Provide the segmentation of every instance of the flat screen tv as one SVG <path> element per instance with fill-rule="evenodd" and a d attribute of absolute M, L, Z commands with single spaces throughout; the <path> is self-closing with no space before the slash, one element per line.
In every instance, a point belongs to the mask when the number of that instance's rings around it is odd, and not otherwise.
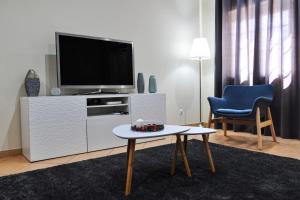
<path fill-rule="evenodd" d="M 133 46 L 133 42 L 96 37 L 78 35 L 63 33 L 56 33 L 57 68 L 58 76 L 58 85 L 63 88 L 86 89 L 92 89 L 111 88 L 115 89 L 122 88 L 134 88 L 134 69 Z"/>

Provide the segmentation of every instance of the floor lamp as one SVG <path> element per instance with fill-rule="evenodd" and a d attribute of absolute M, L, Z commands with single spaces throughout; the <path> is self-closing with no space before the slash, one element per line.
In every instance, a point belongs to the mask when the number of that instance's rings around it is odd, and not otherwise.
<path fill-rule="evenodd" d="M 206 60 L 210 58 L 210 51 L 207 40 L 207 39 L 202 37 L 200 38 L 195 38 L 193 41 L 192 47 L 190 53 L 190 59 L 199 61 L 199 71 L 200 89 L 200 123 L 202 122 L 201 115 L 201 86 L 202 72 L 202 68 L 201 64 L 202 60 Z"/>

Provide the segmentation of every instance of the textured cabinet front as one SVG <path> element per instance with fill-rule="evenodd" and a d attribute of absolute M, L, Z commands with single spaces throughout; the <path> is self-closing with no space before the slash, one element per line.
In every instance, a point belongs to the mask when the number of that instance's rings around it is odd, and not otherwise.
<path fill-rule="evenodd" d="M 135 94 L 131 96 L 131 108 L 132 122 L 134 122 L 138 119 L 149 120 L 162 121 L 160 122 L 166 123 L 166 98 L 165 94 L 160 94 L 156 93 L 158 94 Z"/>
<path fill-rule="evenodd" d="M 77 96 L 63 96 L 53 97 L 49 96 L 39 97 L 21 97 L 21 115 L 22 137 L 22 144 L 23 154 L 31 161 L 35 161 L 64 156 L 115 147 L 126 145 L 126 140 L 117 138 L 112 132 L 113 127 L 123 124 L 127 124 L 140 118 L 147 120 L 156 120 L 166 122 L 166 96 L 163 94 L 131 94 L 129 97 L 129 115 L 111 115 L 87 116 L 87 98 L 109 98 L 120 97 L 117 95 Z M 144 142 L 148 140 L 140 140 L 136 142 Z"/>
<path fill-rule="evenodd" d="M 29 98 L 29 119 L 30 141 L 30 160 L 33 161 L 57 157 L 86 152 L 87 151 L 86 142 L 86 102 L 85 98 L 77 97 L 51 97 Z"/>
<path fill-rule="evenodd" d="M 102 116 L 89 117 L 87 120 L 87 127 L 88 147 L 88 151 L 93 151 L 103 149 L 112 148 L 114 147 L 126 145 L 126 140 L 118 138 L 118 137 L 113 134 L 112 130 L 117 126 L 122 124 L 126 124 L 130 123 L 131 120 L 130 116 L 126 115 L 106 115 Z"/>

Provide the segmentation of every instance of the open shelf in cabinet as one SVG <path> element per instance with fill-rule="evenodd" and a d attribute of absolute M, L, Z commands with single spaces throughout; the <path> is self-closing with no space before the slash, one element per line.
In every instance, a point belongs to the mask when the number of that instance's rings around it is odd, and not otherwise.
<path fill-rule="evenodd" d="M 87 98 L 87 115 L 90 116 L 110 115 L 128 115 L 129 113 L 129 98 L 130 97 L 127 96 L 123 97 L 103 97 L 91 98 Z"/>

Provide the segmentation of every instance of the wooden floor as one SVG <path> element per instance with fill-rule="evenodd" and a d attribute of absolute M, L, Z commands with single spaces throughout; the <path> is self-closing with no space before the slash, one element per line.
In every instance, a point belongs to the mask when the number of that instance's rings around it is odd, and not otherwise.
<path fill-rule="evenodd" d="M 94 158 L 102 157 L 116 154 L 126 152 L 126 146 L 117 148 L 93 152 L 59 158 L 42 161 L 33 163 L 29 163 L 22 155 L 13 156 L 9 156 L 0 158 L 0 176 L 15 174 L 38 169 L 50 167 L 58 165 L 70 163 Z M 222 130 L 217 132 L 217 133 L 210 136 L 209 141 L 215 143 L 254 151 L 258 151 L 257 148 L 257 136 L 247 133 L 234 132 L 228 131 L 228 137 L 223 136 Z M 287 157 L 298 159 L 300 160 L 300 140 L 282 139 L 278 137 L 278 143 L 271 142 L 273 138 L 264 136 L 263 139 L 263 150 L 259 152 Z M 168 144 L 175 143 L 175 137 L 171 136 L 165 139 L 141 144 L 137 144 L 136 148 L 137 150 L 147 148 Z M 201 136 L 190 137 L 192 138 L 197 139 L 201 140 Z"/>

